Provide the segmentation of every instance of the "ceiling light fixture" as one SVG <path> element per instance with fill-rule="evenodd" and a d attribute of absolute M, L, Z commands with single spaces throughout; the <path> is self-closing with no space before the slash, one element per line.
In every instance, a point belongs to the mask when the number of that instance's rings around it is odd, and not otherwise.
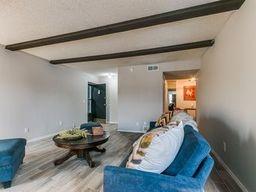
<path fill-rule="evenodd" d="M 191 82 L 196 82 L 197 78 L 196 80 L 196 77 L 192 77 L 192 78 L 188 80 Z"/>

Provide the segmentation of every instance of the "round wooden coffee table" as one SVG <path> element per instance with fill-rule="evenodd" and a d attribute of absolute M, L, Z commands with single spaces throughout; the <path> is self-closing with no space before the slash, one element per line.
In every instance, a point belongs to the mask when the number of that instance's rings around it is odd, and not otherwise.
<path fill-rule="evenodd" d="M 100 148 L 96 147 L 108 141 L 110 135 L 109 133 L 104 131 L 104 134 L 101 136 L 97 136 L 89 135 L 85 138 L 78 140 L 74 141 L 70 141 L 62 139 L 57 138 L 58 135 L 54 136 L 53 140 L 56 146 L 62 148 L 69 149 L 69 152 L 64 156 L 54 161 L 55 166 L 62 164 L 64 162 L 76 154 L 78 158 L 82 158 L 85 159 L 90 167 L 94 167 L 95 165 L 90 156 L 90 151 L 95 151 L 103 153 L 107 150 L 104 148 Z"/>

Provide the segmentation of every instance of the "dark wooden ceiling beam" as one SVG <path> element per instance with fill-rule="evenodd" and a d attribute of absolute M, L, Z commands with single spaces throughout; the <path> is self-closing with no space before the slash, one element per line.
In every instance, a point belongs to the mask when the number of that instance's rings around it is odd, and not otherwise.
<path fill-rule="evenodd" d="M 55 60 L 51 60 L 50 63 L 55 65 L 60 64 L 70 63 L 83 62 L 93 61 L 104 60 L 132 57 L 139 56 L 155 54 L 171 52 L 186 50 L 199 48 L 208 47 L 212 46 L 214 44 L 214 40 L 205 40 L 207 41 L 202 41 L 177 45 L 176 45 L 161 47 L 146 49 L 131 51 L 115 53 L 99 55 L 90 56 L 73 58 Z"/>
<path fill-rule="evenodd" d="M 205 4 L 187 8 L 177 10 L 155 15 L 140 18 L 112 24 L 108 25 L 80 31 L 60 35 L 39 39 L 20 43 L 8 45 L 5 48 L 13 51 L 48 45 L 60 43 L 77 40 L 94 37 L 106 35 L 121 32 L 137 29 L 173 22 L 203 16 L 225 12 L 239 9 L 245 0 L 222 0 L 214 2 Z"/>

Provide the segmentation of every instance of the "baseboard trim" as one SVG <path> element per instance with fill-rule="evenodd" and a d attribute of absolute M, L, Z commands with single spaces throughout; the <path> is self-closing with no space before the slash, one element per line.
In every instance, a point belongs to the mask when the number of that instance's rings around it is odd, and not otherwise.
<path fill-rule="evenodd" d="M 118 122 L 114 122 L 108 121 L 107 124 L 118 124 Z"/>
<path fill-rule="evenodd" d="M 44 136 L 38 137 L 31 139 L 30 139 L 26 142 L 30 143 L 37 142 L 37 141 L 41 141 L 41 140 L 50 138 L 57 134 L 58 133 L 51 133 L 53 134 L 49 134 Z"/>
<path fill-rule="evenodd" d="M 221 158 L 214 150 L 212 150 L 212 154 L 214 155 L 217 160 L 220 165 L 221 163 L 221 167 L 222 165 L 223 167 L 228 173 L 240 188 L 243 192 L 248 192 L 247 188 L 243 185 L 243 184 L 238 178 L 231 170 Z"/>
<path fill-rule="evenodd" d="M 135 133 L 146 133 L 142 131 L 126 130 L 118 129 L 117 131 L 122 132 Z"/>

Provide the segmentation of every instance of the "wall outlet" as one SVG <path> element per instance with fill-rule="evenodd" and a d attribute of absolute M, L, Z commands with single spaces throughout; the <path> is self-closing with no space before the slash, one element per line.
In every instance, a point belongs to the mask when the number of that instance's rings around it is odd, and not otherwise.
<path fill-rule="evenodd" d="M 136 126 L 138 127 L 139 126 L 139 122 L 136 122 Z"/>
<path fill-rule="evenodd" d="M 223 151 L 226 152 L 227 150 L 227 146 L 225 141 L 223 141 Z"/>
<path fill-rule="evenodd" d="M 59 126 L 63 126 L 63 122 L 61 121 L 59 121 Z"/>
<path fill-rule="evenodd" d="M 29 128 L 26 128 L 24 129 L 25 133 L 29 133 Z"/>

